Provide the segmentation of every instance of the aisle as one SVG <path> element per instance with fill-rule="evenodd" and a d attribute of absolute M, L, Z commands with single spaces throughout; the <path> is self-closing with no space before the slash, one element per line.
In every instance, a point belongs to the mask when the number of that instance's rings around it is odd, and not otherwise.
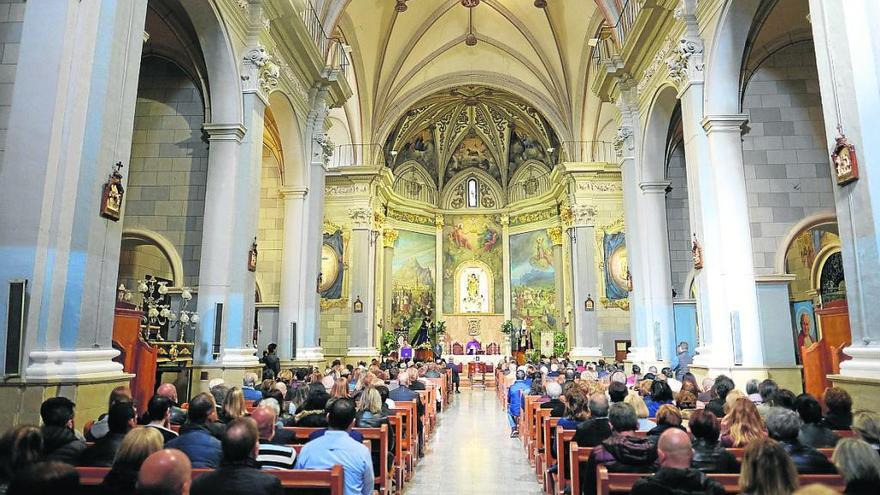
<path fill-rule="evenodd" d="M 520 440 L 509 438 L 509 429 L 506 416 L 501 409 L 493 389 L 471 391 L 464 388 L 449 409 L 442 413 L 438 429 L 429 444 L 426 456 L 419 462 L 412 480 L 405 487 L 404 495 L 434 495 L 438 493 L 504 495 L 531 495 L 541 494 L 542 490 L 534 471 L 530 466 Z"/>

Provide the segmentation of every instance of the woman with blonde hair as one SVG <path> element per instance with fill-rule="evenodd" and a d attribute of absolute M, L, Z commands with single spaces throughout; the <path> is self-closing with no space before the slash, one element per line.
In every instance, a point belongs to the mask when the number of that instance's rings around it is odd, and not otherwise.
<path fill-rule="evenodd" d="M 162 449 L 164 442 L 162 434 L 154 428 L 139 427 L 132 430 L 126 434 L 115 456 L 111 470 L 103 480 L 101 493 L 108 495 L 125 495 L 134 493 L 139 471 L 142 464 L 149 455 Z"/>
<path fill-rule="evenodd" d="M 880 458 L 876 454 L 873 448 L 865 441 L 857 438 L 846 438 L 839 441 L 832 456 L 832 461 L 846 483 L 846 488 L 844 492 L 847 495 L 859 495 L 863 494 L 872 495 L 877 493 L 877 488 L 880 483 Z"/>
<path fill-rule="evenodd" d="M 636 394 L 630 393 L 624 398 L 623 402 L 632 406 L 638 419 L 638 431 L 647 431 L 657 426 L 656 423 L 648 419 L 649 412 L 646 404 L 642 397 Z"/>
<path fill-rule="evenodd" d="M 331 399 L 346 398 L 349 398 L 348 378 L 341 377 L 336 379 L 330 391 Z"/>
<path fill-rule="evenodd" d="M 763 420 L 753 402 L 744 395 L 735 400 L 721 422 L 721 442 L 724 447 L 746 447 L 753 441 L 767 437 L 767 431 Z"/>
<path fill-rule="evenodd" d="M 769 438 L 760 438 L 750 443 L 745 450 L 740 475 L 739 485 L 742 495 L 789 495 L 799 488 L 798 474 L 793 462 L 781 444 Z"/>
<path fill-rule="evenodd" d="M 233 387 L 228 392 L 223 402 L 220 414 L 220 421 L 224 423 L 228 423 L 236 419 L 243 417 L 247 414 L 247 409 L 242 389 L 238 387 Z"/>
<path fill-rule="evenodd" d="M 863 411 L 858 411 L 854 414 L 851 428 L 856 435 L 870 445 L 880 455 L 880 414 L 872 411 Z"/>

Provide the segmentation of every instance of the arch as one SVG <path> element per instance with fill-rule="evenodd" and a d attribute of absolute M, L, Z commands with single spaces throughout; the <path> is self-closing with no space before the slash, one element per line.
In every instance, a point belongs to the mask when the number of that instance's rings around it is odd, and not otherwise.
<path fill-rule="evenodd" d="M 160 234 L 151 230 L 140 228 L 128 228 L 123 230 L 121 238 L 123 242 L 130 239 L 139 240 L 156 247 L 165 255 L 171 266 L 173 277 L 173 287 L 178 288 L 183 286 L 184 275 L 182 258 L 173 244 L 166 238 Z"/>
<path fill-rule="evenodd" d="M 276 90 L 270 94 L 269 98 L 271 111 L 274 117 L 281 143 L 281 147 L 284 152 L 284 161 L 281 165 L 284 186 L 308 186 L 307 151 L 304 142 L 303 132 L 293 105 L 286 94 Z"/>
<path fill-rule="evenodd" d="M 437 200 L 437 190 L 433 179 L 429 173 L 422 164 L 414 160 L 408 160 L 396 168 L 394 172 L 395 180 L 394 178 L 393 188 L 397 193 L 406 198 L 426 203 L 432 206 L 436 206 Z M 407 173 L 413 178 L 406 178 Z"/>
<path fill-rule="evenodd" d="M 397 100 L 385 106 L 391 109 L 374 120 L 384 123 L 378 126 L 374 134 L 377 138 L 376 142 L 386 142 L 388 137 L 406 112 L 421 100 L 435 93 L 463 85 L 472 85 L 483 86 L 517 95 L 526 103 L 539 111 L 553 130 L 560 142 L 564 142 L 573 140 L 569 127 L 565 124 L 566 119 L 556 111 L 556 105 L 531 87 L 512 77 L 484 71 L 462 71 L 433 78 L 419 85 L 419 87 L 401 95 Z"/>
<path fill-rule="evenodd" d="M 803 232 L 814 227 L 831 223 L 837 223 L 837 218 L 835 212 L 831 211 L 827 211 L 814 214 L 803 219 L 792 227 L 780 244 L 776 254 L 774 265 L 776 273 L 782 274 L 786 274 L 786 262 L 785 264 L 786 255 L 797 237 Z"/>
<path fill-rule="evenodd" d="M 744 54 L 755 17 L 761 5 L 761 0 L 738 0 L 726 2 L 713 36 L 711 46 L 707 52 L 705 82 L 705 115 L 738 114 L 741 108 L 739 99 Z"/>
<path fill-rule="evenodd" d="M 496 180 L 484 170 L 472 167 L 464 170 L 456 174 L 445 186 L 441 194 L 440 204 L 442 208 L 449 209 L 458 209 L 451 204 L 457 195 L 456 190 L 459 185 L 463 186 L 467 179 L 476 177 L 480 184 L 485 184 L 494 199 L 496 204 L 492 207 L 480 207 L 480 209 L 494 209 L 503 207 L 505 203 L 505 196 L 503 190 Z"/>
<path fill-rule="evenodd" d="M 485 304 L 486 308 L 486 312 L 471 312 L 474 314 L 489 314 L 494 313 L 494 293 L 495 289 L 494 284 L 495 278 L 495 274 L 488 264 L 479 260 L 469 260 L 461 263 L 456 267 L 453 278 L 454 310 L 455 313 L 463 313 L 461 306 L 461 289 L 460 278 L 464 270 L 477 268 L 485 274 L 485 279 L 488 284 L 488 290 L 486 296 L 487 300 Z"/>
<path fill-rule="evenodd" d="M 638 178 L 639 182 L 660 182 L 666 179 L 666 164 L 664 159 L 667 155 L 667 149 L 670 126 L 678 101 L 677 91 L 670 85 L 662 85 L 654 95 L 645 124 L 641 149 L 641 167 Z"/>
<path fill-rule="evenodd" d="M 821 296 L 821 278 L 825 265 L 834 254 L 841 253 L 841 246 L 839 242 L 835 242 L 826 246 L 816 254 L 816 261 L 813 266 L 810 282 L 812 289 L 819 291 Z"/>
<path fill-rule="evenodd" d="M 181 7 L 185 10 L 197 33 L 208 75 L 210 97 L 210 116 L 206 115 L 206 121 L 217 123 L 243 123 L 243 104 L 238 61 L 230 36 L 226 29 L 227 24 L 222 18 L 214 3 L 201 0 L 179 0 Z"/>

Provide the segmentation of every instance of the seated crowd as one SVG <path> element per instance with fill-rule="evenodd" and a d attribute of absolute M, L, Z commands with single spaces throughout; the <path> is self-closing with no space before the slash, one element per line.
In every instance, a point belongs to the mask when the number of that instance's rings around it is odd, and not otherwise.
<path fill-rule="evenodd" d="M 75 403 L 62 396 L 47 399 L 40 408 L 42 426 L 19 425 L 11 428 L 0 437 L 0 495 L 75 493 L 80 477 L 74 466 L 110 468 L 99 490 L 105 494 L 204 494 L 215 495 L 245 493 L 255 495 L 284 493 L 279 478 L 264 471 L 283 470 L 325 470 L 342 465 L 344 490 L 347 495 L 372 495 L 374 488 L 374 463 L 380 461 L 363 442 L 363 435 L 352 428 L 379 428 L 386 424 L 389 431 L 388 466 L 394 467 L 394 428 L 388 418 L 395 415 L 395 401 L 413 401 L 422 406 L 417 390 L 425 390 L 427 378 L 445 376 L 446 362 L 410 364 L 375 360 L 371 364 L 345 365 L 336 360 L 323 372 L 317 369 L 273 370 L 260 382 L 256 373 L 246 373 L 240 386 L 229 386 L 220 379 L 211 382 L 209 392 L 198 393 L 185 404 L 179 404 L 174 384 L 161 384 L 144 409 L 137 407 L 127 386 L 112 390 L 106 412 L 79 430 L 74 425 Z M 285 426 L 319 428 L 306 439 L 297 437 Z M 206 468 L 211 471 L 193 478 L 193 469 Z M 419 407 L 417 415 L 421 425 L 424 407 Z"/>
<path fill-rule="evenodd" d="M 568 467 L 570 460 L 557 450 L 556 436 L 559 430 L 574 430 L 571 444 L 590 448 L 588 461 L 579 466 L 581 493 L 596 493 L 598 467 L 603 466 L 610 472 L 646 473 L 633 485 L 632 493 L 647 494 L 725 493 L 725 488 L 707 474 L 739 474 L 739 491 L 752 495 L 787 495 L 799 490 L 799 475 L 839 475 L 845 484 L 847 494 L 876 493 L 880 482 L 880 414 L 870 411 L 853 411 L 851 396 L 841 388 L 829 387 L 820 398 L 783 389 L 772 380 L 750 380 L 741 392 L 731 378 L 723 375 L 698 381 L 688 370 L 650 369 L 644 376 L 636 365 L 628 376 L 621 365 L 541 358 L 541 362 L 517 366 L 513 361 L 502 364 L 500 373 L 512 437 L 519 437 L 521 428 L 539 428 L 522 421 L 529 395 L 540 404 L 534 408 L 551 410 L 549 418 L 559 418 L 540 450 L 549 449 L 557 464 L 544 467 L 548 476 L 555 477 L 563 460 Z M 739 450 L 741 461 L 729 449 Z"/>

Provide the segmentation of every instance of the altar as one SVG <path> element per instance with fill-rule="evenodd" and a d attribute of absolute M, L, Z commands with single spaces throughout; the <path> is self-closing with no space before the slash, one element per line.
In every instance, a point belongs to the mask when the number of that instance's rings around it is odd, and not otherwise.
<path fill-rule="evenodd" d="M 446 343 L 444 351 L 451 354 L 453 343 L 458 342 L 464 348 L 472 337 L 479 342 L 482 350 L 486 351 L 489 344 L 494 343 L 498 345 L 500 354 L 508 354 L 505 344 L 505 336 L 501 332 L 501 326 L 505 318 L 503 314 L 451 314 L 442 316 L 446 322 Z"/>

